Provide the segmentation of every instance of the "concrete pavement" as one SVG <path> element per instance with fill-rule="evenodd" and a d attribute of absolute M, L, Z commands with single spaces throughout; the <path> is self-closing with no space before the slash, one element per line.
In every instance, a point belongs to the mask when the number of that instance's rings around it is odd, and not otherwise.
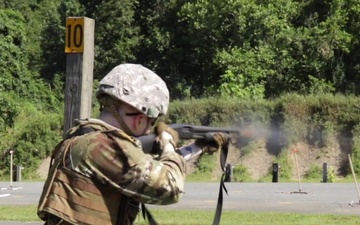
<path fill-rule="evenodd" d="M 360 201 L 354 183 L 305 183 L 301 184 L 301 193 L 297 183 L 232 183 L 225 183 L 229 195 L 224 194 L 223 210 L 249 211 L 258 212 L 289 212 L 300 213 L 323 214 L 354 215 L 360 215 Z M 168 206 L 153 206 L 149 205 L 148 208 L 152 208 L 176 210 L 186 209 L 215 210 L 219 191 L 219 184 L 209 182 L 199 183 L 187 182 L 185 188 L 185 193 L 182 199 L 179 203 Z M 24 182 L 14 183 L 13 189 L 9 189 L 9 184 L 5 182 L 0 182 L 0 205 L 32 205 L 37 204 L 42 190 L 43 182 Z M 42 222 L 30 223 L 8 222 L 0 221 L 0 225 L 38 225 Z"/>

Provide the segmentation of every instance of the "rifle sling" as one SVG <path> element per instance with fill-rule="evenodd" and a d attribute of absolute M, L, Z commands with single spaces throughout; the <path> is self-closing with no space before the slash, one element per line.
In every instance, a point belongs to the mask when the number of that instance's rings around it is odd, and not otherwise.
<path fill-rule="evenodd" d="M 223 204 L 223 189 L 228 196 L 228 192 L 225 186 L 225 181 L 224 183 L 225 177 L 225 165 L 227 158 L 229 145 L 227 144 L 223 146 L 222 147 L 220 154 L 220 163 L 223 173 L 221 177 L 220 182 L 219 192 L 217 205 L 215 213 L 215 216 L 213 221 L 213 225 L 219 225 L 220 223 L 221 216 Z"/>
<path fill-rule="evenodd" d="M 229 147 L 229 144 L 227 144 L 223 146 L 220 152 L 220 163 L 223 173 L 221 177 L 220 182 L 219 192 L 216 210 L 215 212 L 215 216 L 213 221 L 213 225 L 219 225 L 220 223 L 222 211 L 223 203 L 223 189 L 228 196 L 228 192 L 225 186 L 225 181 L 224 183 L 225 177 L 225 172 L 226 174 L 225 168 L 225 164 L 227 160 L 228 151 Z M 141 203 L 142 212 L 143 218 L 148 220 L 150 225 L 158 225 L 157 221 L 155 220 L 150 212 L 145 206 L 145 204 Z"/>
<path fill-rule="evenodd" d="M 154 218 L 150 212 L 146 207 L 144 203 L 141 203 L 141 207 L 143 218 L 146 220 L 147 219 L 150 225 L 158 225 L 157 221 Z"/>

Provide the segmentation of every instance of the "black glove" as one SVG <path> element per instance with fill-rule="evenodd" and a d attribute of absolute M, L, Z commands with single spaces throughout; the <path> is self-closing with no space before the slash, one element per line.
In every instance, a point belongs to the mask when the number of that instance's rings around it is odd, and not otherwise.
<path fill-rule="evenodd" d="M 201 139 L 197 139 L 194 144 L 199 147 L 203 149 L 203 151 L 209 153 L 213 153 L 219 150 L 223 145 L 228 144 L 230 140 L 229 136 L 223 133 L 219 132 L 214 134 L 212 139 L 211 140 Z"/>
<path fill-rule="evenodd" d="M 179 138 L 178 132 L 173 129 L 163 122 L 159 122 L 155 125 L 154 130 L 154 132 L 157 137 L 156 136 L 156 140 L 160 146 L 159 146 L 162 151 L 164 149 L 162 149 L 165 144 L 169 142 L 176 148 Z M 165 132 L 169 134 L 172 138 L 170 139 L 164 139 L 161 137 L 161 133 L 164 132 Z"/>

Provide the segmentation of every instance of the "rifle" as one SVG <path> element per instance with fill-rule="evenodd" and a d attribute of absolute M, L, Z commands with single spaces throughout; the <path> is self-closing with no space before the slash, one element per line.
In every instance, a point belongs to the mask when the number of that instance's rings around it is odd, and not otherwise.
<path fill-rule="evenodd" d="M 231 132 L 232 133 L 241 134 L 241 130 L 240 129 L 232 128 L 221 128 L 205 126 L 201 126 L 184 124 L 169 124 L 171 125 L 167 125 L 178 132 L 179 138 L 180 139 L 184 140 L 195 139 L 203 139 L 211 141 L 215 133 L 220 132 L 225 133 L 223 134 L 230 135 Z M 143 150 L 146 153 L 154 153 L 155 151 L 155 138 L 156 138 L 155 134 L 148 134 L 150 135 L 146 135 L 138 137 L 138 140 L 141 142 Z"/>
<path fill-rule="evenodd" d="M 230 133 L 243 134 L 247 133 L 241 129 L 231 128 L 217 128 L 205 126 L 199 126 L 184 124 L 170 124 L 168 126 L 177 131 L 180 139 L 204 139 L 209 141 L 213 140 L 213 135 L 218 132 L 222 132 L 226 135 L 230 135 Z M 217 225 L 220 224 L 220 220 L 222 211 L 223 197 L 223 189 L 227 193 L 224 183 L 225 176 L 225 172 L 224 168 L 227 156 L 228 150 L 228 145 L 222 147 L 220 159 L 221 169 L 223 170 L 223 174 L 220 182 L 220 186 L 218 200 L 214 218 L 213 225 Z M 151 153 L 155 154 L 155 134 L 151 134 L 138 137 L 142 145 L 143 151 L 146 153 Z M 149 218 L 152 218 L 151 214 L 148 214 Z"/>

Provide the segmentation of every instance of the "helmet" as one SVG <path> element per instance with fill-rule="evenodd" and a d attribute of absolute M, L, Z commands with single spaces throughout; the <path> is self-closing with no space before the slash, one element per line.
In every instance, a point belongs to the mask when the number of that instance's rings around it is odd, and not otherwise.
<path fill-rule="evenodd" d="M 138 64 L 121 64 L 112 69 L 100 82 L 99 88 L 96 93 L 96 96 L 102 105 L 101 98 L 105 95 L 111 96 L 113 98 L 126 103 L 134 107 L 149 117 L 156 118 L 161 115 L 165 115 L 167 112 L 169 104 L 169 91 L 165 83 L 157 74 L 143 66 Z"/>

